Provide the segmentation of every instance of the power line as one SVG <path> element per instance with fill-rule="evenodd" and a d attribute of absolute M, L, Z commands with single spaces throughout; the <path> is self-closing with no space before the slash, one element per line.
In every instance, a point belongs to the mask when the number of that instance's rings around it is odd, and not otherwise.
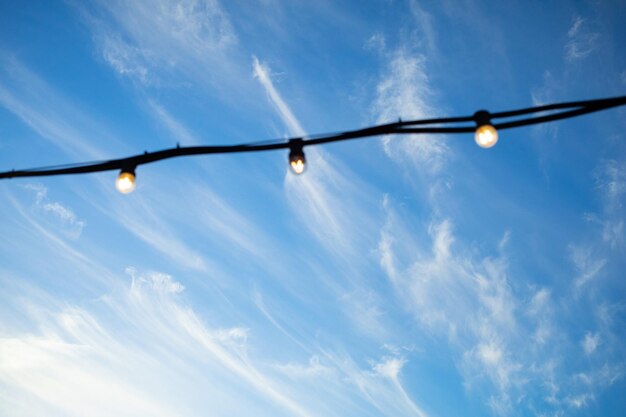
<path fill-rule="evenodd" d="M 121 170 L 116 185 L 121 192 L 130 192 L 135 188 L 135 171 L 138 166 L 172 158 L 197 155 L 256 152 L 289 149 L 289 163 L 296 174 L 304 172 L 305 162 L 304 147 L 382 135 L 423 134 L 458 134 L 475 132 L 475 139 L 478 145 L 485 148 L 493 147 L 498 139 L 498 131 L 570 118 L 611 108 L 626 105 L 626 96 L 600 99 L 552 104 L 495 113 L 481 110 L 470 116 L 426 119 L 394 122 L 351 131 L 313 135 L 305 137 L 294 137 L 281 141 L 266 141 L 234 145 L 177 147 L 117 159 L 70 164 L 0 172 L 0 179 L 92 173 L 113 170 Z"/>

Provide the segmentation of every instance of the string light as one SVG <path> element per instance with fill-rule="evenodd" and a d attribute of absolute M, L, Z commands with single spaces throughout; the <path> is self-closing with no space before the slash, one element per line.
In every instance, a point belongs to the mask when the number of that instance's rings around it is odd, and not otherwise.
<path fill-rule="evenodd" d="M 128 170 L 123 169 L 120 173 L 116 180 L 115 185 L 118 191 L 124 194 L 129 194 L 135 189 L 136 185 L 136 179 L 134 169 Z"/>
<path fill-rule="evenodd" d="M 290 148 L 289 159 L 289 163 L 292 170 L 295 174 L 299 175 L 303 173 L 305 169 L 306 159 L 303 150 L 303 143 L 302 139 L 293 139 L 289 141 Z"/>
<path fill-rule="evenodd" d="M 503 130 L 561 120 L 626 105 L 626 96 L 583 101 L 551 104 L 495 113 L 490 113 L 484 110 L 476 112 L 473 116 L 453 117 L 402 121 L 361 129 L 329 134 L 312 135 L 305 138 L 293 138 L 287 141 L 268 141 L 236 145 L 177 147 L 116 159 L 13 171 L 0 172 L 0 179 L 91 173 L 114 170 L 121 170 L 116 182 L 116 188 L 123 193 L 131 193 L 135 187 L 135 168 L 140 165 L 183 156 L 266 151 L 284 149 L 289 149 L 289 166 L 296 175 L 304 172 L 306 164 L 303 147 L 383 135 L 424 134 L 457 134 L 474 133 L 476 143 L 483 148 L 489 148 L 495 145 L 498 139 L 498 130 Z M 498 120 L 498 124 L 491 121 Z"/>
<path fill-rule="evenodd" d="M 477 127 L 475 134 L 475 141 L 478 145 L 483 148 L 491 148 L 497 143 L 498 139 L 498 133 L 495 127 L 491 124 L 490 115 L 487 111 L 482 110 L 475 113 L 474 117 L 476 121 Z"/>

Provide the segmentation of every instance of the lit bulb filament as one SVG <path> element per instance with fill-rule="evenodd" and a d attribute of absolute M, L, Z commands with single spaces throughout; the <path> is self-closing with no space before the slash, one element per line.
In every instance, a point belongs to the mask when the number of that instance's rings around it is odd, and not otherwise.
<path fill-rule="evenodd" d="M 128 171 L 123 171 L 119 175 L 116 180 L 116 187 L 118 191 L 124 194 L 128 194 L 134 190 L 136 185 L 136 180 L 134 172 Z"/>
<path fill-rule="evenodd" d="M 485 148 L 491 148 L 497 143 L 498 139 L 498 135 L 497 131 L 493 125 L 489 124 L 484 124 L 486 125 L 479 126 L 476 131 L 475 138 L 476 142 L 480 147 Z"/>

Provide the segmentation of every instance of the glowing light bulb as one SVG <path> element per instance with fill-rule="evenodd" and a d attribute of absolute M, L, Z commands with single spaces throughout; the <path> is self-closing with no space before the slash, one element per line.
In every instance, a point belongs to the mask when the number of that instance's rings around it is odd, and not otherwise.
<path fill-rule="evenodd" d="M 305 163 L 306 163 L 305 159 L 304 154 L 300 154 L 302 155 L 294 155 L 290 156 L 289 161 L 291 168 L 294 173 L 299 175 L 303 173 L 305 169 Z"/>
<path fill-rule="evenodd" d="M 491 148 L 497 143 L 498 139 L 498 135 L 497 131 L 493 125 L 489 124 L 485 124 L 480 126 L 476 129 L 475 138 L 476 143 L 483 148 Z"/>
<path fill-rule="evenodd" d="M 294 173 L 298 175 L 303 173 L 305 169 L 306 159 L 303 150 L 303 139 L 293 139 L 289 141 L 290 145 L 289 162 L 291 168 Z"/>
<path fill-rule="evenodd" d="M 136 185 L 136 181 L 134 173 L 127 171 L 122 171 L 117 178 L 115 184 L 118 191 L 124 194 L 128 194 L 134 190 Z"/>

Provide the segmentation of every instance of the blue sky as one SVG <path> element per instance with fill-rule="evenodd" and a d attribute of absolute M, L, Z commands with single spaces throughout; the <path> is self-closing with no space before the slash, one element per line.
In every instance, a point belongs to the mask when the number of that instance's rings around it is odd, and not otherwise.
<path fill-rule="evenodd" d="M 126 196 L 114 190 L 115 173 L 0 181 L 0 416 L 443 416 L 476 415 L 562 416 L 623 415 L 626 388 L 625 299 L 626 109 L 615 109 L 562 122 L 501 132 L 499 144 L 487 151 L 476 146 L 471 135 L 375 138 L 306 149 L 308 169 L 301 177 L 288 173 L 286 152 L 210 156 L 170 160 L 138 168 L 136 191 Z M 237 143 L 351 129 L 402 119 L 471 114 L 482 107 L 495 112 L 546 103 L 624 95 L 626 88 L 626 3 L 619 1 L 324 1 L 160 0 L 127 2 L 98 1 L 0 2 L 0 171 L 113 158 L 180 145 Z"/>

